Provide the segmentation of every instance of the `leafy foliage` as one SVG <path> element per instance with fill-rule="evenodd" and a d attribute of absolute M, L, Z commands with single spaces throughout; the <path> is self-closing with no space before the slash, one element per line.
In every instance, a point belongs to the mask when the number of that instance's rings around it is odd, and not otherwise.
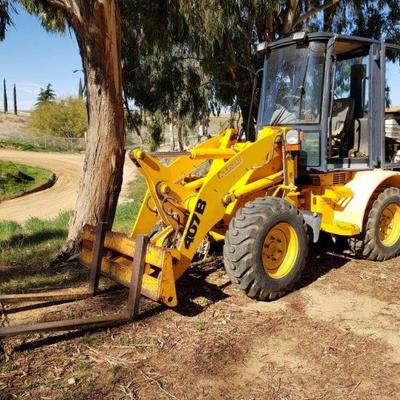
<path fill-rule="evenodd" d="M 147 111 L 154 116 L 149 125 L 154 126 L 154 118 L 159 119 L 158 126 L 162 122 L 172 122 L 192 128 L 199 121 L 208 118 L 212 105 L 213 97 L 209 86 L 204 84 L 206 78 L 197 59 L 189 54 L 188 29 L 177 2 L 158 0 L 150 2 L 143 0 L 129 0 L 124 2 L 124 6 L 122 10 L 123 17 L 123 65 L 125 94 L 129 99 L 133 99 L 137 106 Z M 157 136 L 159 131 L 150 129 Z M 157 143 L 158 138 L 154 137 L 153 144 Z"/>
<path fill-rule="evenodd" d="M 34 128 L 51 135 L 62 137 L 82 137 L 86 131 L 88 126 L 88 121 L 86 105 L 82 99 L 69 97 L 69 98 L 54 102 L 43 102 L 33 111 L 30 117 L 30 125 Z"/>

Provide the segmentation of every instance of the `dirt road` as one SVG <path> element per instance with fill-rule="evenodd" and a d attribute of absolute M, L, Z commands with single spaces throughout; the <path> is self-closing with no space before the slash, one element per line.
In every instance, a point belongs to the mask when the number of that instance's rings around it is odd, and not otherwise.
<path fill-rule="evenodd" d="M 21 223 L 32 217 L 45 218 L 50 218 L 56 216 L 62 211 L 73 209 L 75 204 L 80 176 L 83 165 L 83 155 L 79 154 L 29 152 L 13 150 L 0 150 L 0 160 L 9 161 L 22 164 L 26 164 L 51 170 L 56 175 L 57 180 L 53 187 L 47 190 L 32 194 L 19 198 L 0 203 L 0 220 L 13 220 Z M 128 183 L 132 181 L 136 172 L 134 167 L 131 161 L 126 160 L 124 174 L 124 182 L 120 201 L 126 201 Z"/>

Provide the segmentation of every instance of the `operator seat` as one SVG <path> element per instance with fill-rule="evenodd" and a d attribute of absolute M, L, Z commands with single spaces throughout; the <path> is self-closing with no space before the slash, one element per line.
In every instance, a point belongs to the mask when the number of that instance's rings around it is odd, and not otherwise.
<path fill-rule="evenodd" d="M 333 102 L 331 130 L 332 150 L 335 156 L 339 155 L 339 157 L 343 158 L 348 156 L 348 150 L 351 148 L 354 132 L 353 126 L 354 122 L 354 115 L 355 103 L 354 99 L 349 97 L 349 98 L 334 99 Z"/>

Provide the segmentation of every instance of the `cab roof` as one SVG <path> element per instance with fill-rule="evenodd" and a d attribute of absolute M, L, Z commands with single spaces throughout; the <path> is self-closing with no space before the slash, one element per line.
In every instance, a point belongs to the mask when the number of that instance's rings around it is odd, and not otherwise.
<path fill-rule="evenodd" d="M 264 52 L 277 48 L 287 46 L 291 44 L 299 43 L 303 43 L 309 41 L 323 41 L 327 42 L 334 37 L 336 41 L 343 42 L 343 52 L 351 50 L 351 46 L 355 48 L 365 45 L 368 45 L 373 43 L 380 44 L 381 42 L 377 40 L 363 37 L 355 36 L 341 35 L 333 33 L 327 32 L 315 32 L 311 33 L 301 32 L 297 32 L 286 38 L 281 39 L 277 41 L 270 43 L 263 42 L 259 44 L 258 49 L 259 52 Z M 345 46 L 345 41 L 347 43 Z"/>

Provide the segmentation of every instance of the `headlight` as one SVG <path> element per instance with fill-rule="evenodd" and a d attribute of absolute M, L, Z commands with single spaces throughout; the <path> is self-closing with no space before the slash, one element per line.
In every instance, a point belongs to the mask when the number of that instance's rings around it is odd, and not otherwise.
<path fill-rule="evenodd" d="M 291 145 L 296 145 L 300 143 L 300 132 L 297 130 L 293 129 L 286 132 L 286 136 L 285 138 L 286 144 Z"/>

